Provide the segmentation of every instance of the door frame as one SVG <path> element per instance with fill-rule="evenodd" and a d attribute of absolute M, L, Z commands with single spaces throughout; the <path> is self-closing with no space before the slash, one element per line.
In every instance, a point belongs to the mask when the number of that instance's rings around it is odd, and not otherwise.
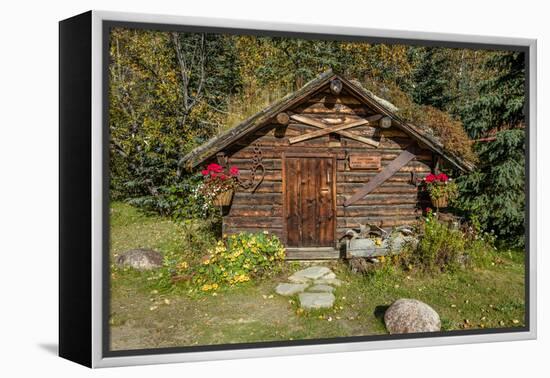
<path fill-rule="evenodd" d="M 283 240 L 284 244 L 288 249 L 288 231 L 286 194 L 286 158 L 328 158 L 332 159 L 332 175 L 333 179 L 332 184 L 332 208 L 334 220 L 333 225 L 333 248 L 336 248 L 337 214 L 337 207 L 336 203 L 337 197 L 336 189 L 337 175 L 337 158 L 336 153 L 316 153 L 294 152 L 283 152 L 281 157 L 282 161 L 282 199 L 283 209 L 282 213 L 283 229 Z M 318 247 L 320 248 L 328 248 L 326 247 Z M 317 247 L 311 247 L 312 249 Z"/>

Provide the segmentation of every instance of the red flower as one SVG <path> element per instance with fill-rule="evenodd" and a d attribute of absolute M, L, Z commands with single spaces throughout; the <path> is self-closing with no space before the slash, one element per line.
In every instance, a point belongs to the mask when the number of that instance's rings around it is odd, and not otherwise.
<path fill-rule="evenodd" d="M 430 173 L 430 174 L 425 177 L 425 181 L 428 183 L 432 183 L 433 182 L 437 179 L 435 175 Z"/>
<path fill-rule="evenodd" d="M 228 176 L 222 173 L 222 174 L 219 175 L 219 177 L 221 180 L 225 180 L 229 177 Z"/>
<path fill-rule="evenodd" d="M 446 174 L 442 173 L 441 173 L 436 176 L 437 180 L 443 182 L 447 182 L 449 178 L 448 177 Z"/>
<path fill-rule="evenodd" d="M 212 163 L 207 166 L 207 170 L 208 170 L 215 173 L 219 173 L 223 171 L 223 167 L 218 164 L 214 163 Z"/>
<path fill-rule="evenodd" d="M 201 173 L 203 176 L 207 176 L 209 173 L 210 172 L 206 169 L 205 169 L 201 171 Z"/>
<path fill-rule="evenodd" d="M 426 213 L 428 213 L 432 212 L 432 209 L 430 207 L 426 207 L 425 210 Z"/>
<path fill-rule="evenodd" d="M 238 176 L 239 174 L 239 169 L 235 166 L 231 166 L 229 170 L 229 174 L 232 176 Z"/>

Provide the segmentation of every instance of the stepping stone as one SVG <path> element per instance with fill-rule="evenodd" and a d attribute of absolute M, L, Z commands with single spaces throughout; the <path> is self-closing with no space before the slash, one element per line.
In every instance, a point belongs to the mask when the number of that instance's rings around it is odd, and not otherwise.
<path fill-rule="evenodd" d="M 293 275 L 289 277 L 289 280 L 293 282 L 307 282 L 307 279 L 315 280 L 324 276 L 329 273 L 332 273 L 330 269 L 326 267 L 320 266 L 314 266 L 307 268 L 294 273 Z M 306 279 L 306 281 L 303 280 Z"/>
<path fill-rule="evenodd" d="M 330 285 L 339 287 L 342 283 L 342 281 L 336 278 L 331 279 L 327 279 L 323 277 L 323 278 L 316 280 L 313 283 L 316 285 Z"/>
<path fill-rule="evenodd" d="M 311 281 L 309 278 L 305 277 L 292 275 L 293 276 L 288 277 L 288 281 L 295 283 L 301 284 L 308 283 Z"/>
<path fill-rule="evenodd" d="M 330 272 L 326 274 L 321 277 L 321 279 L 335 279 L 336 277 L 335 273 L 331 272 Z"/>
<path fill-rule="evenodd" d="M 331 286 L 322 284 L 318 284 L 313 286 L 308 289 L 308 292 L 323 292 L 330 293 L 334 291 L 334 288 Z"/>
<path fill-rule="evenodd" d="M 331 308 L 335 300 L 335 296 L 331 293 L 314 293 L 304 292 L 299 294 L 299 298 L 301 307 L 305 309 L 312 309 Z"/>
<path fill-rule="evenodd" d="M 291 296 L 298 293 L 302 292 L 309 286 L 308 284 L 286 283 L 281 283 L 279 284 L 278 284 L 275 290 L 277 294 L 284 296 Z"/>

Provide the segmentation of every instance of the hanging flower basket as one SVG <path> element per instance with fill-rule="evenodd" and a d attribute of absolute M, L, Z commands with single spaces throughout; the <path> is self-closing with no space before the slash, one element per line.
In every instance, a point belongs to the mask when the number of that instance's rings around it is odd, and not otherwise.
<path fill-rule="evenodd" d="M 431 198 L 431 201 L 434 207 L 437 208 L 446 208 L 448 205 L 448 196 L 441 196 L 443 197 L 435 198 Z"/>
<path fill-rule="evenodd" d="M 215 163 L 211 163 L 204 170 L 200 171 L 204 178 L 200 191 L 210 202 L 214 206 L 229 206 L 231 203 L 235 189 L 238 182 L 239 169 L 235 166 L 228 167 L 225 168 Z"/>
<path fill-rule="evenodd" d="M 439 209 L 448 207 L 449 201 L 453 200 L 457 196 L 458 192 L 456 185 L 446 174 L 442 173 L 437 175 L 430 174 L 423 179 L 424 185 L 429 194 L 431 202 L 435 208 Z"/>
<path fill-rule="evenodd" d="M 213 205 L 218 206 L 229 206 L 231 203 L 233 197 L 234 191 L 232 189 L 219 193 L 213 200 Z"/>

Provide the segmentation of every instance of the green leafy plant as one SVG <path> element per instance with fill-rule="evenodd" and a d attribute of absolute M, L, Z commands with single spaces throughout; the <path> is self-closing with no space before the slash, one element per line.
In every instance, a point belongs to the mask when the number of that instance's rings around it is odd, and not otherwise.
<path fill-rule="evenodd" d="M 199 263 L 193 266 L 186 261 L 174 261 L 177 270 L 177 274 L 187 276 L 192 286 L 192 291 L 210 292 L 225 287 L 232 287 L 249 281 L 267 276 L 277 271 L 285 257 L 285 250 L 283 245 L 277 237 L 266 232 L 258 233 L 241 233 L 229 236 L 221 240 L 202 257 Z"/>
<path fill-rule="evenodd" d="M 423 270 L 428 272 L 447 271 L 455 271 L 460 265 L 460 259 L 464 252 L 466 247 L 466 241 L 463 234 L 460 230 L 449 226 L 448 224 L 438 221 L 433 212 L 429 209 L 422 227 L 422 236 L 414 252 L 410 254 L 410 264 L 420 267 Z"/>

